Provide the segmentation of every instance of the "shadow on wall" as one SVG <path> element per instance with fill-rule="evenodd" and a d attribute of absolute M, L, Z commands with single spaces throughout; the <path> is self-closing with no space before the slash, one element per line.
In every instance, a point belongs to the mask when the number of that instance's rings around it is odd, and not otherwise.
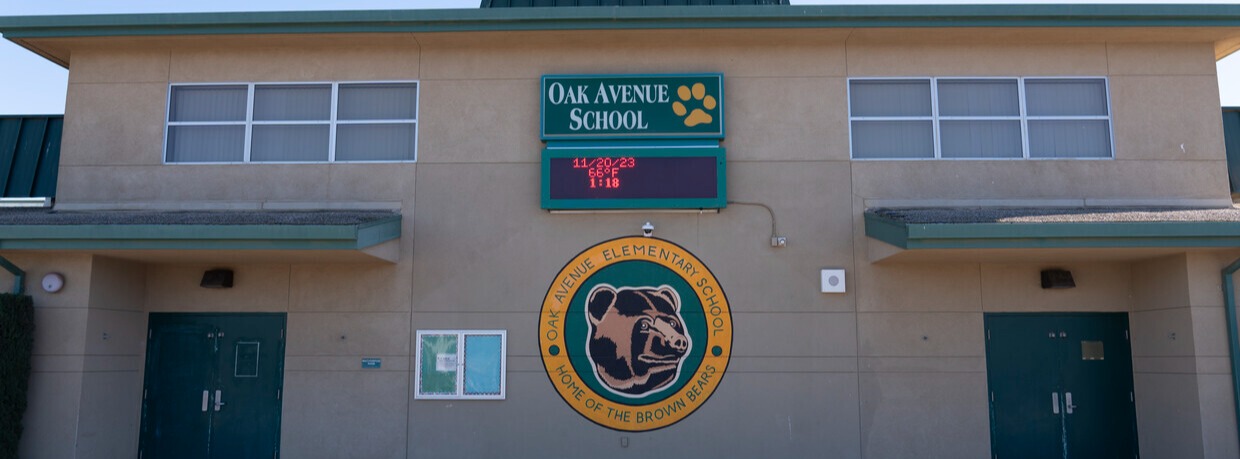
<path fill-rule="evenodd" d="M 16 459 L 18 446 L 22 431 L 22 419 L 27 403 L 27 392 L 31 366 L 34 324 L 32 300 L 30 296 L 13 294 L 0 294 L 0 459 Z"/>

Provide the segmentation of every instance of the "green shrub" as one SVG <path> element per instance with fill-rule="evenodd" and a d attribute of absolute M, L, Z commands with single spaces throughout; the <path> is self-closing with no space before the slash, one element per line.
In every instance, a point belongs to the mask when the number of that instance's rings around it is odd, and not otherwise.
<path fill-rule="evenodd" d="M 0 459 L 16 459 L 18 444 L 22 431 L 22 417 L 27 405 L 27 392 L 30 373 L 34 325 L 32 299 L 28 295 L 0 294 Z"/>

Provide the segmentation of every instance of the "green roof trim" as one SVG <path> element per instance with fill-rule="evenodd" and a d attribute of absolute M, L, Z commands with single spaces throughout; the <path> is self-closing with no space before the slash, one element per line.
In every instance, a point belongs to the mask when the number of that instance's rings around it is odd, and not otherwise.
<path fill-rule="evenodd" d="M 391 217 L 355 224 L 294 225 L 269 224 L 265 225 L 220 225 L 206 224 L 184 225 L 123 225 L 101 224 L 67 225 L 50 224 L 32 225 L 0 225 L 0 249 L 27 250 L 360 250 L 388 241 L 398 239 L 401 234 L 401 215 L 395 214 Z"/>
<path fill-rule="evenodd" d="M 1199 248 L 1240 247 L 1240 222 L 1112 222 L 1032 223 L 909 223 L 868 212 L 864 215 L 866 236 L 906 250 L 929 249 L 1108 248 L 1150 248 L 1154 247 Z"/>
<path fill-rule="evenodd" d="M 598 6 L 623 6 L 627 7 L 688 5 L 701 6 L 734 5 L 789 5 L 789 0 L 482 0 L 480 8 L 540 7 L 575 7 Z"/>
<path fill-rule="evenodd" d="M 1225 150 L 1229 175 L 1230 192 L 1235 193 L 1240 192 L 1240 108 L 1236 107 L 1222 107 L 1222 122 L 1224 130 Z"/>
<path fill-rule="evenodd" d="M 0 32 L 9 40 L 28 38 L 238 34 L 421 32 L 702 28 L 812 28 L 909 27 L 1240 27 L 1240 5 L 1087 5 L 1069 5 L 882 5 L 722 6 L 598 7 L 542 7 L 433 10 L 335 11 L 89 15 L 0 17 Z"/>

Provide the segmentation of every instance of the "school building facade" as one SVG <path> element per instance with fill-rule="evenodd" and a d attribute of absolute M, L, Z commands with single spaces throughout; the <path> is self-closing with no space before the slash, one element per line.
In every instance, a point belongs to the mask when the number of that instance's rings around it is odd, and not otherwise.
<path fill-rule="evenodd" d="M 367 457 L 799 457 L 878 458 L 944 457 L 1237 458 L 1235 271 L 1240 254 L 1240 212 L 1232 208 L 1215 62 L 1240 48 L 1240 5 L 706 6 L 482 8 L 471 10 L 153 14 L 0 18 L 4 37 L 70 70 L 57 183 L 44 207 L 0 211 L 0 256 L 24 271 L 36 309 L 36 347 L 20 457 Z"/>

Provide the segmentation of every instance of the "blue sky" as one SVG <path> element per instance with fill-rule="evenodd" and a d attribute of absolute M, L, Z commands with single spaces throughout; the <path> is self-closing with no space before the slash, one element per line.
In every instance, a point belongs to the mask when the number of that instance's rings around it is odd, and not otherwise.
<path fill-rule="evenodd" d="M 480 0 L 214 0 L 210 2 L 155 0 L 0 0 L 0 16 L 148 13 L 170 12 L 320 10 L 476 8 Z M 5 40 L 0 41 L 0 93 L 0 114 L 50 114 L 63 113 L 67 80 L 67 71 Z M 838 4 L 977 3 L 1187 3 L 1240 4 L 1240 0 L 1191 1 L 1163 0 L 1094 0 L 1085 2 L 1070 0 L 1024 0 L 1015 2 L 998 0 L 965 0 L 931 1 L 902 0 L 886 1 L 792 0 L 792 4 Z M 1240 106 L 1240 52 L 1218 63 L 1222 106 Z"/>

